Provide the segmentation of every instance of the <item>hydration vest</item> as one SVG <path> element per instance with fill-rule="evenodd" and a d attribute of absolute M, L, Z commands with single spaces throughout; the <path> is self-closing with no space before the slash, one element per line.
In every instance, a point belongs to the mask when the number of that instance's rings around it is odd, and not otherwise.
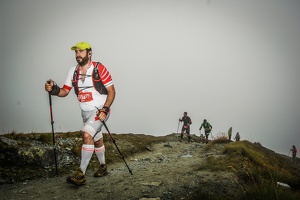
<path fill-rule="evenodd" d="M 79 73 L 79 66 L 77 65 L 74 71 L 72 82 L 72 86 L 74 87 L 74 91 L 76 95 L 77 97 L 78 95 L 79 90 L 84 90 L 88 88 L 94 87 L 101 95 L 107 95 L 108 93 L 106 88 L 102 82 L 100 78 L 100 75 L 98 69 L 99 64 L 102 65 L 101 63 L 97 62 L 92 62 L 92 63 L 94 67 L 93 71 L 91 77 L 92 75 L 92 80 L 93 84 L 92 86 L 78 87 Z"/>

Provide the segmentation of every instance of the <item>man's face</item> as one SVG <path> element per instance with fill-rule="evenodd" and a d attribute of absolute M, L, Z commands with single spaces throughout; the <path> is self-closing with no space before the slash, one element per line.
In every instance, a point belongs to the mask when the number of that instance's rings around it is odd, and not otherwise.
<path fill-rule="evenodd" d="M 87 64 L 89 59 L 87 54 L 87 50 L 82 50 L 78 48 L 75 50 L 76 59 L 77 63 L 81 66 L 83 66 Z"/>

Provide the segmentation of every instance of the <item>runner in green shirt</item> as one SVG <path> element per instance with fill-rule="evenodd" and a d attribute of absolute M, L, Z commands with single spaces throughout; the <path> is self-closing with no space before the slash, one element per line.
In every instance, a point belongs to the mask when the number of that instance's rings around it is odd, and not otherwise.
<path fill-rule="evenodd" d="M 202 124 L 201 125 L 199 129 L 201 132 L 202 126 L 204 129 L 205 133 L 206 143 L 208 143 L 208 137 L 212 129 L 212 127 L 210 123 L 205 119 L 204 119 Z"/>

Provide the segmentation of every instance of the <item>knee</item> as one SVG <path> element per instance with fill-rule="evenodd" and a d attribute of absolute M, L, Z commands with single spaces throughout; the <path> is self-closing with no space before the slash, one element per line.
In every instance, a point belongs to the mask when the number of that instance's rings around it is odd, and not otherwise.
<path fill-rule="evenodd" d="M 85 132 L 83 134 L 83 141 L 85 144 L 89 144 L 93 143 L 93 139 L 91 135 L 89 133 Z"/>
<path fill-rule="evenodd" d="M 103 140 L 103 138 L 99 139 L 99 140 L 94 142 L 94 143 L 96 147 L 100 147 L 104 145 Z"/>

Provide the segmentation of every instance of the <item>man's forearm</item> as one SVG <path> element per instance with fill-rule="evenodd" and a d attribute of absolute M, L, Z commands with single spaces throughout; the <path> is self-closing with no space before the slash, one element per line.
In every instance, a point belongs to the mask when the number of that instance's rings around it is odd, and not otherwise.
<path fill-rule="evenodd" d="M 105 107 L 110 107 L 112 104 L 115 98 L 116 93 L 115 90 L 114 85 L 113 85 L 107 88 L 107 90 L 108 92 L 106 100 L 104 104 Z"/>
<path fill-rule="evenodd" d="M 62 97 L 64 97 L 68 95 L 69 91 L 63 88 L 60 88 L 60 90 L 57 96 Z"/>

